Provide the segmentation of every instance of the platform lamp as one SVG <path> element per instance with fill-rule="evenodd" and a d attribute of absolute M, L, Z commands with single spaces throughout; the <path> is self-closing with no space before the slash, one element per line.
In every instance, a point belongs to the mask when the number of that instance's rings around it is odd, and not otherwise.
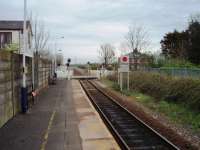
<path fill-rule="evenodd" d="M 24 0 L 24 16 L 23 31 L 23 53 L 22 51 L 23 59 L 23 75 L 22 80 L 21 95 L 21 107 L 22 113 L 26 113 L 28 109 L 28 94 L 27 96 L 28 91 L 26 83 L 26 74 L 27 70 L 26 65 L 26 56 L 25 52 L 27 49 L 27 29 L 26 31 L 27 23 L 27 0 Z"/>
<path fill-rule="evenodd" d="M 56 42 L 55 41 L 55 45 L 54 56 L 55 54 L 54 59 L 54 75 L 56 73 L 57 61 L 57 57 L 56 59 L 57 55 L 57 40 L 66 38 L 63 36 L 58 37 L 54 38 Z M 63 50 L 58 50 L 61 51 Z"/>

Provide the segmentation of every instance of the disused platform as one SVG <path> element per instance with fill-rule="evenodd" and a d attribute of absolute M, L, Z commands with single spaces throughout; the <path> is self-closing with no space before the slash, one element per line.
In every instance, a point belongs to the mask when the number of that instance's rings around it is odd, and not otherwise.
<path fill-rule="evenodd" d="M 58 80 L 57 85 L 51 86 L 39 96 L 37 101 L 35 105 L 31 108 L 29 113 L 25 115 L 19 114 L 0 129 L 0 149 L 3 150 L 70 150 L 111 150 L 109 149 L 115 150 L 120 149 L 112 136 L 101 120 L 97 113 L 84 93 L 78 81 L 74 80 L 70 81 L 64 80 Z"/>

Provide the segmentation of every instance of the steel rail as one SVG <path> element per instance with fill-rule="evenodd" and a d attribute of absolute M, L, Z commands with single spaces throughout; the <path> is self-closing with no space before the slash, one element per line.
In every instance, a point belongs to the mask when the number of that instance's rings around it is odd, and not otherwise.
<path fill-rule="evenodd" d="M 106 93 L 101 89 L 96 86 L 95 84 L 90 81 L 86 80 L 82 81 L 80 81 L 81 84 L 86 93 L 97 110 L 105 123 L 109 129 L 110 129 L 114 136 L 117 141 L 123 150 L 124 149 L 129 150 L 133 149 L 137 149 L 127 144 L 127 139 L 124 139 L 123 134 L 118 131 L 120 129 L 116 129 L 116 126 L 114 126 L 112 121 L 111 120 L 108 116 L 108 112 L 106 116 L 106 112 L 102 110 L 98 103 L 95 99 L 94 92 L 92 95 L 92 91 L 96 91 L 97 93 L 101 93 L 103 96 L 101 98 L 102 101 L 106 98 L 110 100 L 113 104 L 112 103 L 113 107 L 115 105 L 120 108 L 119 116 L 123 112 L 128 113 L 131 117 L 138 121 L 140 130 L 141 126 L 147 130 L 146 132 L 149 132 L 150 135 L 153 133 L 152 137 L 156 137 L 154 140 L 154 143 L 158 142 L 156 141 L 155 140 L 157 140 L 162 144 L 160 149 L 163 149 L 162 145 L 163 146 L 168 147 L 164 149 L 177 150 L 179 150 L 180 149 L 162 135 L 160 134 L 139 118 L 136 116 L 134 114 L 124 107 L 112 97 Z M 156 147 L 157 145 L 150 147 L 145 146 L 142 148 L 141 146 L 140 149 L 158 149 L 160 148 Z M 125 123 L 127 123 L 126 120 L 123 120 L 123 123 L 120 124 L 122 125 L 129 125 Z M 127 130 L 128 128 L 128 126 L 127 126 Z M 147 136 L 148 138 L 149 136 L 149 135 Z"/>

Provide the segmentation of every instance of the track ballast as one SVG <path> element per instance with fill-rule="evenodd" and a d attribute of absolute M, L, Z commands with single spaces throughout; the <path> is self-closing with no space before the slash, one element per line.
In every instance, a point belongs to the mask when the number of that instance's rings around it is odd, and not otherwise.
<path fill-rule="evenodd" d="M 165 138 L 135 116 L 131 113 L 125 108 L 123 107 L 118 103 L 113 98 L 106 94 L 100 89 L 98 89 L 91 81 L 85 80 L 80 81 L 80 82 L 86 93 L 97 110 L 109 129 L 110 129 L 113 135 L 121 147 L 122 149 L 131 150 L 177 150 L 178 148 Z"/>

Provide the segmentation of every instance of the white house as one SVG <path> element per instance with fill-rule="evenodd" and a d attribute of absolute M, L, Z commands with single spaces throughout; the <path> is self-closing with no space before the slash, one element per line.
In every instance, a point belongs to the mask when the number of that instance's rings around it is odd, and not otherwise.
<path fill-rule="evenodd" d="M 16 44 L 18 48 L 18 52 L 19 54 L 22 50 L 23 46 L 23 21 L 1 21 L 0 19 L 0 50 L 4 48 L 5 48 L 6 45 L 11 44 Z M 27 21 L 27 30 L 28 44 L 29 52 L 32 48 L 32 38 L 33 34 L 32 33 L 32 28 L 30 22 L 31 21 Z"/>

